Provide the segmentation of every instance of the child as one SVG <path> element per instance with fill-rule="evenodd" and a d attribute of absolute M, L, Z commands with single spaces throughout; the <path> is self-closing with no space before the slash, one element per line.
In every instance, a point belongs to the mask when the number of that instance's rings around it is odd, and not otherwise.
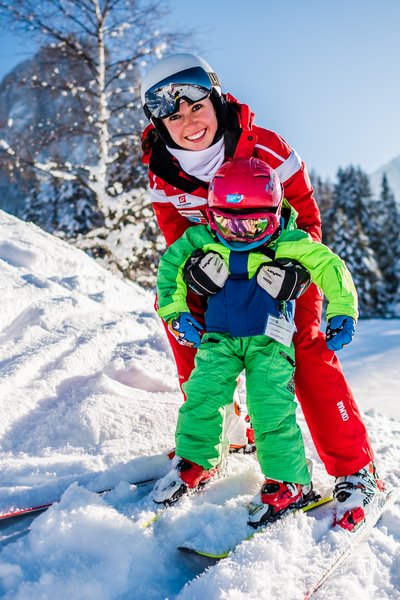
<path fill-rule="evenodd" d="M 343 261 L 325 246 L 312 240 L 308 234 L 295 228 L 296 213 L 283 198 L 282 186 L 275 171 L 262 161 L 253 157 L 231 161 L 221 166 L 211 181 L 209 193 L 209 224 L 189 228 L 178 241 L 172 244 L 161 259 L 157 281 L 159 314 L 166 322 L 179 343 L 198 347 L 195 369 L 184 387 L 187 399 L 180 409 L 176 432 L 176 454 L 173 470 L 156 484 L 153 498 L 157 503 L 172 503 L 189 490 L 196 488 L 215 476 L 222 456 L 224 407 L 231 403 L 238 375 L 245 369 L 247 407 L 254 430 L 258 458 L 265 480 L 256 502 L 259 508 L 250 515 L 250 522 L 255 526 L 276 519 L 289 509 L 307 504 L 314 496 L 307 466 L 301 432 L 295 420 L 293 323 L 294 301 L 280 301 L 272 288 L 269 273 L 271 262 L 283 259 L 299 263 L 309 271 L 311 278 L 324 292 L 328 300 L 327 360 L 333 349 L 339 349 L 352 340 L 357 316 L 357 294 L 350 274 Z M 186 302 L 185 265 L 195 249 L 204 251 L 219 277 L 215 292 L 209 296 L 204 337 L 200 337 L 201 327 L 190 314 Z"/>

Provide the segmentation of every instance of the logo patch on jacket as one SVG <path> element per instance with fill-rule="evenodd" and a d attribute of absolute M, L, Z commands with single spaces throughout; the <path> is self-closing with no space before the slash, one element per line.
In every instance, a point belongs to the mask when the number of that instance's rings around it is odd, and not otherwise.
<path fill-rule="evenodd" d="M 186 193 L 187 194 L 179 193 L 181 194 L 176 194 L 169 196 L 165 199 L 168 201 L 179 210 L 180 206 L 181 207 L 193 208 L 207 205 L 207 199 L 203 197 L 192 194 Z"/>
<path fill-rule="evenodd" d="M 180 214 L 191 222 L 198 224 L 207 224 L 207 220 L 204 216 L 202 212 L 199 210 L 177 210 Z"/>
<path fill-rule="evenodd" d="M 226 202 L 234 204 L 239 203 L 243 200 L 244 196 L 243 194 L 227 194 L 226 198 Z"/>

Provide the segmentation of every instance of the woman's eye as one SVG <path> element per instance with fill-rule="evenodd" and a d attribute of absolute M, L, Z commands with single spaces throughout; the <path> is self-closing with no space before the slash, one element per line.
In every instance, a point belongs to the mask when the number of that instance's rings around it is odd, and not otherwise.
<path fill-rule="evenodd" d="M 175 115 L 170 116 L 168 120 L 170 121 L 174 121 L 180 118 L 181 117 L 177 114 L 173 114 Z"/>
<path fill-rule="evenodd" d="M 192 111 L 196 111 L 202 108 L 203 105 L 201 104 L 196 104 L 192 107 Z"/>

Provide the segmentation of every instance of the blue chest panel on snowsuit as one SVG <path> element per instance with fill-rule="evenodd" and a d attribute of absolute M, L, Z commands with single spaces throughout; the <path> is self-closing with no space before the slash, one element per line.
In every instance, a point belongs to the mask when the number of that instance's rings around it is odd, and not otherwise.
<path fill-rule="evenodd" d="M 280 316 L 282 312 L 282 302 L 274 299 L 257 284 L 256 276 L 248 279 L 248 253 L 231 251 L 229 261 L 230 274 L 222 290 L 216 294 L 209 297 L 207 310 L 205 314 L 206 332 L 212 332 L 227 333 L 234 337 L 246 337 L 264 334 L 268 315 Z M 294 302 L 284 302 L 287 319 L 293 322 Z"/>

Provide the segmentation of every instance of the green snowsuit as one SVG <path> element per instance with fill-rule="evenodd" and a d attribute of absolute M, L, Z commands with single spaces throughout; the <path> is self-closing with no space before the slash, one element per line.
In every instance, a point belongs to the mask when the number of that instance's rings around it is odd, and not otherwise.
<path fill-rule="evenodd" d="M 219 253 L 227 263 L 230 275 L 223 289 L 209 299 L 209 306 L 206 312 L 206 331 L 196 355 L 194 371 L 184 387 L 187 399 L 180 409 L 176 432 L 176 454 L 209 469 L 217 465 L 222 457 L 224 406 L 231 404 L 239 373 L 245 368 L 247 409 L 254 428 L 258 459 L 263 473 L 268 478 L 306 484 L 309 480 L 301 432 L 296 422 L 293 378 L 295 365 L 293 343 L 288 347 L 264 334 L 265 323 L 269 315 L 289 314 L 284 303 L 275 300 L 257 285 L 256 276 L 261 266 L 271 261 L 259 248 L 241 253 L 229 249 L 215 238 L 208 226 L 196 226 L 188 229 L 181 238 L 171 245 L 161 259 L 157 280 L 159 315 L 166 321 L 188 310 L 186 302 L 186 285 L 183 279 L 183 270 L 186 262 L 196 248 Z M 325 246 L 316 242 L 306 233 L 295 228 L 296 212 L 284 201 L 285 224 L 281 235 L 267 246 L 275 252 L 275 258 L 289 258 L 300 262 L 309 272 L 313 281 L 323 290 L 328 299 L 327 318 L 338 315 L 346 315 L 357 319 L 357 296 L 351 276 L 343 261 Z M 245 261 L 245 276 L 237 271 L 238 254 L 242 270 Z M 235 312 L 232 319 L 231 306 Z"/>

